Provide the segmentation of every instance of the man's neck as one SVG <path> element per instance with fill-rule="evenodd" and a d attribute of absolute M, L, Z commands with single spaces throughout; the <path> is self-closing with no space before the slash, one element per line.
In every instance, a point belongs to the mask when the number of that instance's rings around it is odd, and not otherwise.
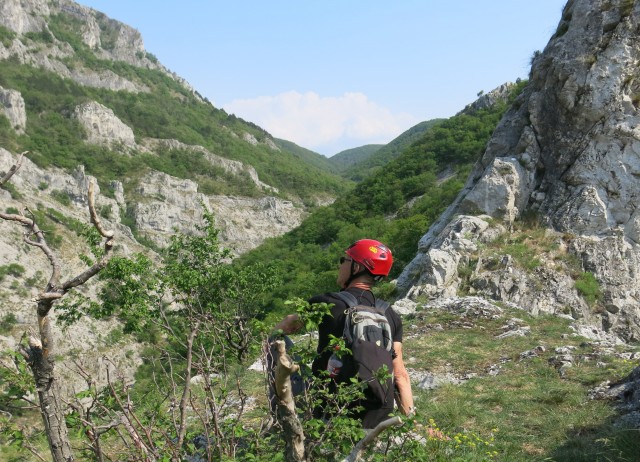
<path fill-rule="evenodd" d="M 365 282 L 356 280 L 349 284 L 348 288 L 347 289 L 351 288 L 355 288 L 367 290 L 371 291 L 371 285 Z"/>

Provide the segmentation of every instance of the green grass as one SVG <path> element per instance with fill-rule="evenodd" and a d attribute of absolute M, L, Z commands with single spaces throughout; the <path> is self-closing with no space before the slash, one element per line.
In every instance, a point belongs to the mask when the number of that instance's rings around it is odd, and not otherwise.
<path fill-rule="evenodd" d="M 405 355 L 420 359 L 408 364 L 413 369 L 423 369 L 434 373 L 451 372 L 458 374 L 474 373 L 479 375 L 459 385 L 447 385 L 432 391 L 414 390 L 420 415 L 434 420 L 447 436 L 473 434 L 485 442 L 493 438 L 490 445 L 480 443 L 476 449 L 466 447 L 466 451 L 474 457 L 480 457 L 480 447 L 487 460 L 513 461 L 530 460 L 584 461 L 590 460 L 631 461 L 640 452 L 640 441 L 637 430 L 614 429 L 611 424 L 617 412 L 610 402 L 589 399 L 588 390 L 606 380 L 614 381 L 625 377 L 638 364 L 612 355 L 592 356 L 597 347 L 577 336 L 572 336 L 566 320 L 551 316 L 532 317 L 523 312 L 508 309 L 497 319 L 462 319 L 450 313 L 426 310 L 406 323 L 411 326 L 405 344 Z M 494 337 L 501 332 L 500 326 L 515 316 L 532 329 L 530 335 L 499 340 Z M 573 346 L 574 365 L 562 376 L 549 361 L 559 346 Z M 521 359 L 519 354 L 533 349 L 540 345 L 546 349 L 536 357 Z M 500 363 L 500 373 L 496 376 L 486 375 L 485 367 Z M 414 337 L 410 335 L 415 328 L 428 334 Z M 434 324 L 440 324 L 444 330 L 429 330 Z"/>

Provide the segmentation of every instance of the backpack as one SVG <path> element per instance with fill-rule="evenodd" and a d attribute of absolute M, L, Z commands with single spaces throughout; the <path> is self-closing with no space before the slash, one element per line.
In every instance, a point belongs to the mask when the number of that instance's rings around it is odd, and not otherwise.
<path fill-rule="evenodd" d="M 365 382 L 367 386 L 365 390 L 365 399 L 370 402 L 378 404 L 393 402 L 393 382 L 392 375 L 381 379 L 379 372 L 386 365 L 387 374 L 393 374 L 392 362 L 394 354 L 391 327 L 385 313 L 389 306 L 387 302 L 376 300 L 375 306 L 368 306 L 359 304 L 355 296 L 347 292 L 338 292 L 333 294 L 347 304 L 343 334 L 347 348 L 351 349 L 351 355 L 343 356 L 339 359 L 344 363 L 336 377 L 336 382 L 347 382 L 353 377 L 357 376 L 361 382 Z"/>

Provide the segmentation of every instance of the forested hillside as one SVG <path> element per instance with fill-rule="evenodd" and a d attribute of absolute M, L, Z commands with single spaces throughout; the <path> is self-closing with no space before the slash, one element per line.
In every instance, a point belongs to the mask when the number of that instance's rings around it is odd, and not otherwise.
<path fill-rule="evenodd" d="M 427 130 L 443 119 L 432 119 L 434 120 L 424 121 L 412 127 L 387 144 L 379 147 L 379 149 L 373 149 L 365 156 L 353 158 L 349 155 L 342 161 L 343 167 L 341 171 L 342 176 L 357 182 L 371 175 L 396 158 L 413 143 L 420 139 Z"/>
<path fill-rule="evenodd" d="M 48 18 L 48 27 L 41 32 L 30 32 L 18 37 L 29 49 L 63 48 L 73 51 L 60 58 L 67 69 L 108 76 L 113 81 L 120 79 L 136 87 L 131 91 L 121 91 L 82 84 L 41 67 L 26 64 L 15 56 L 0 62 L 0 87 L 19 91 L 24 100 L 28 123 L 23 134 L 16 134 L 5 117 L 0 117 L 0 141 L 5 148 L 15 152 L 29 150 L 31 159 L 40 167 L 55 166 L 70 170 L 81 164 L 105 186 L 112 180 L 125 180 L 125 189 L 135 187 L 137 179 L 148 169 L 155 169 L 178 177 L 196 180 L 205 194 L 228 194 L 259 196 L 263 194 L 247 177 L 229 175 L 207 162 L 202 153 L 175 150 L 154 152 L 140 148 L 128 149 L 121 145 L 101 146 L 94 143 L 86 144 L 86 132 L 74 115 L 74 108 L 87 101 L 95 101 L 112 110 L 119 119 L 133 129 L 138 144 L 142 146 L 144 139 L 175 139 L 186 145 L 202 146 L 216 155 L 240 161 L 255 168 L 261 181 L 279 190 L 283 197 L 295 199 L 300 198 L 311 204 L 316 196 L 329 197 L 348 189 L 349 185 L 326 170 L 303 160 L 287 150 L 277 148 L 269 134 L 259 127 L 216 108 L 183 83 L 158 67 L 148 68 L 105 58 L 82 41 L 83 23 L 70 11 L 65 10 Z M 0 41 L 8 48 L 18 38 L 17 34 L 0 25 Z M 102 21 L 104 48 L 110 47 L 104 36 L 117 34 L 116 24 L 103 17 Z M 152 54 L 139 52 L 139 58 L 157 63 Z"/>
<path fill-rule="evenodd" d="M 328 158 L 320 154 L 300 146 L 290 141 L 276 138 L 273 140 L 277 146 L 293 154 L 305 162 L 326 171 L 333 173 L 338 173 L 338 171 Z"/>
<path fill-rule="evenodd" d="M 335 289 L 335 269 L 342 252 L 351 242 L 364 237 L 373 237 L 388 243 L 393 252 L 395 262 L 390 278 L 395 277 L 414 256 L 417 243 L 429 226 L 453 200 L 462 187 L 473 164 L 483 151 L 490 136 L 503 113 L 526 84 L 524 81 L 513 88 L 508 101 L 503 101 L 487 109 L 462 113 L 449 119 L 437 122 L 398 156 L 375 175 L 365 179 L 350 192 L 343 195 L 332 205 L 318 209 L 296 229 L 279 238 L 271 239 L 258 248 L 240 258 L 238 264 L 265 261 L 275 262 L 285 280 L 276 290 L 268 309 L 281 314 L 283 310 L 282 302 L 292 296 L 307 297 L 314 293 Z"/>
<path fill-rule="evenodd" d="M 341 173 L 353 166 L 365 162 L 373 155 L 385 145 L 371 144 L 342 151 L 330 157 L 329 162 L 337 168 Z"/>

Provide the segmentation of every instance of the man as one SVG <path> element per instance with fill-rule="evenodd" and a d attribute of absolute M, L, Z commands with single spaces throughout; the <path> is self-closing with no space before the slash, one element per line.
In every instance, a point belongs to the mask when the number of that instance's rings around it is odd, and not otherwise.
<path fill-rule="evenodd" d="M 364 239 L 356 242 L 344 251 L 346 256 L 341 258 L 337 281 L 338 286 L 344 291 L 351 293 L 361 305 L 375 306 L 375 297 L 371 290 L 375 283 L 389 274 L 393 261 L 391 251 L 381 242 L 370 239 Z M 332 303 L 331 316 L 325 316 L 319 326 L 318 356 L 314 361 L 312 367 L 314 374 L 327 369 L 327 364 L 332 353 L 328 347 L 331 336 L 342 337 L 345 320 L 345 312 L 349 306 L 341 299 L 331 292 L 311 297 L 308 303 Z M 392 363 L 397 405 L 404 415 L 414 414 L 413 397 L 409 377 L 403 361 L 402 343 L 403 329 L 400 317 L 389 307 L 385 313 L 391 327 L 393 344 Z M 364 407 L 364 411 L 355 416 L 361 419 L 364 428 L 373 428 L 379 423 L 387 419 L 390 413 L 394 410 L 393 396 L 381 404 L 365 399 L 356 404 Z M 297 315 L 289 315 L 274 327 L 286 334 L 298 332 L 303 326 Z"/>

